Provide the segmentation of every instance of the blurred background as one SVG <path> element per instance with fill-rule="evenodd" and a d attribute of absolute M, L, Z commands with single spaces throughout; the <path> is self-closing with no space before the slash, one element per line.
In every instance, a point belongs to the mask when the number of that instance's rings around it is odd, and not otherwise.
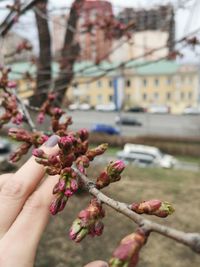
<path fill-rule="evenodd" d="M 36 116 L 36 110 L 43 102 L 49 92 L 55 91 L 57 95 L 56 104 L 64 109 L 73 119 L 72 131 L 84 128 L 89 129 L 91 147 L 105 142 L 109 142 L 109 149 L 103 157 L 99 157 L 89 172 L 92 177 L 96 177 L 101 169 L 111 160 L 118 158 L 123 159 L 127 165 L 127 169 L 121 182 L 105 191 L 115 199 L 126 202 L 140 201 L 157 197 L 175 204 L 176 214 L 164 221 L 167 225 L 191 232 L 199 231 L 199 204 L 200 131 L 200 1 L 196 0 L 147 1 L 143 0 L 134 1 L 130 0 L 77 0 L 71 1 L 41 0 L 37 1 L 3 0 L 0 3 L 0 65 L 12 68 L 8 78 L 17 83 L 17 93 L 29 110 L 33 120 Z M 69 241 L 67 231 L 79 211 L 87 205 L 89 198 L 84 191 L 70 200 L 69 204 L 63 213 L 52 219 L 44 235 L 38 251 L 36 266 L 60 267 L 69 266 L 79 266 L 96 259 L 108 260 L 117 243 L 125 235 L 133 231 L 135 227 L 132 222 L 108 209 L 105 221 L 105 235 L 94 239 L 87 238 L 77 245 Z M 139 266 L 170 267 L 199 267 L 200 259 L 187 248 L 154 234 L 143 251 Z M 0 130 L 0 169 L 2 173 L 18 168 L 26 158 L 16 165 L 8 163 L 8 155 L 19 145 L 7 138 L 7 129 L 13 125 L 9 124 Z M 39 129 L 49 130 L 48 118 Z M 5 110 L 0 106 L 0 115 Z"/>

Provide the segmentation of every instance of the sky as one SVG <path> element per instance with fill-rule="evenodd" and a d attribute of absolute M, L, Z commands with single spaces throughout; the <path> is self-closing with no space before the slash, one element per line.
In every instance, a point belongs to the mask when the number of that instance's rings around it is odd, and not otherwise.
<path fill-rule="evenodd" d="M 170 2 L 176 7 L 182 3 L 187 3 L 188 7 L 186 11 L 181 8 L 177 9 L 176 16 L 176 39 L 180 39 L 185 35 L 197 29 L 200 25 L 200 16 L 199 18 L 200 10 L 200 0 L 122 0 L 108 0 L 113 4 L 113 8 L 115 13 L 120 11 L 124 7 L 147 8 L 157 5 L 162 4 L 166 4 Z M 20 18 L 21 23 L 17 24 L 14 28 L 17 32 L 23 36 L 31 39 L 32 40 L 37 40 L 37 31 L 36 31 L 33 12 L 29 12 Z M 49 0 L 49 6 L 51 9 L 55 7 L 55 8 L 59 7 L 68 6 L 72 3 L 72 0 Z M 4 17 L 6 15 L 5 10 L 1 9 L 6 3 L 12 3 L 12 0 L 3 0 L 5 1 L 0 0 L 0 22 Z M 37 51 L 37 42 L 35 42 L 35 48 Z M 193 56 L 188 52 L 187 53 L 189 57 Z M 21 0 L 26 2 L 29 0 Z"/>

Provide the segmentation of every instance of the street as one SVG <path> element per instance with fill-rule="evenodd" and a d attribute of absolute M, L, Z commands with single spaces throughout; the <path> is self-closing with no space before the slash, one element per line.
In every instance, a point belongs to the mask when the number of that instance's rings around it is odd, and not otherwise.
<path fill-rule="evenodd" d="M 109 112 L 87 111 L 69 111 L 67 114 L 71 115 L 73 119 L 73 124 L 72 129 L 78 129 L 84 127 L 90 129 L 96 123 L 100 123 L 112 125 L 120 128 L 123 136 L 128 136 L 151 135 L 173 136 L 180 137 L 200 137 L 200 115 L 182 115 L 160 114 L 138 113 L 122 113 L 123 116 L 133 117 L 142 123 L 142 126 L 135 126 L 115 125 L 115 118 L 120 114 L 116 112 Z"/>

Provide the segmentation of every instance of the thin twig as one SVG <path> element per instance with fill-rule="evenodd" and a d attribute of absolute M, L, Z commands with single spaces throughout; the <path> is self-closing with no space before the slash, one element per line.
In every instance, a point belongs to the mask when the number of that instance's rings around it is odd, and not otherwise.
<path fill-rule="evenodd" d="M 107 196 L 95 187 L 95 184 L 77 169 L 77 167 L 73 166 L 74 171 L 79 175 L 80 179 L 84 184 L 88 190 L 89 193 L 96 197 L 103 203 L 112 208 L 118 212 L 124 215 L 133 221 L 138 225 L 141 227 L 145 228 L 147 231 L 159 233 L 160 234 L 176 241 L 189 247 L 195 252 L 199 254 L 200 254 L 200 234 L 198 233 L 188 233 L 181 231 L 175 229 L 167 226 L 156 223 L 148 219 L 145 219 L 140 215 L 131 210 L 127 204 L 117 201 Z"/>
<path fill-rule="evenodd" d="M 32 131 L 35 132 L 37 131 L 36 127 L 30 115 L 29 111 L 28 111 L 26 106 L 17 94 L 14 94 L 16 98 L 22 109 L 24 115 L 26 119 L 26 121 Z"/>

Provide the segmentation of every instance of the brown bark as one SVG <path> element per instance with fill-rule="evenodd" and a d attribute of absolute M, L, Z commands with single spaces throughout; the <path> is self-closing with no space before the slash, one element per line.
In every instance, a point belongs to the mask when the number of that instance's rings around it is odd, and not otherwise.
<path fill-rule="evenodd" d="M 37 3 L 35 13 L 37 27 L 38 31 L 39 47 L 40 50 L 39 55 L 37 73 L 37 81 L 36 85 L 35 94 L 30 100 L 30 103 L 35 106 L 39 106 L 44 102 L 46 98 L 47 92 L 51 84 L 51 77 L 52 79 L 51 70 L 51 40 L 49 28 L 48 21 L 45 17 L 47 16 L 47 8 L 48 0 L 41 0 L 41 1 Z"/>
<path fill-rule="evenodd" d="M 61 53 L 60 68 L 61 70 L 58 79 L 56 80 L 55 87 L 55 91 L 58 91 L 59 93 L 57 97 L 57 102 L 61 104 L 63 101 L 68 86 L 73 78 L 73 66 L 79 55 L 80 51 L 80 47 L 78 42 L 75 42 L 75 33 L 77 29 L 77 26 L 79 17 L 79 13 L 82 6 L 84 2 L 84 0 L 74 0 L 74 1 L 71 8 L 68 21 L 64 40 L 64 44 Z"/>

